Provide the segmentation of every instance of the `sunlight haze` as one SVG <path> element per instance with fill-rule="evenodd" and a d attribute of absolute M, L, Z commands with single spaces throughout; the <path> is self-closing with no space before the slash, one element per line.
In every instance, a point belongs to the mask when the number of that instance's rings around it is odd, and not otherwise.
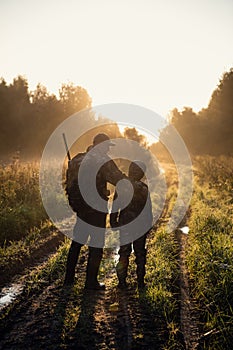
<path fill-rule="evenodd" d="M 180 109 L 184 106 L 189 106 L 198 111 L 207 105 L 211 95 L 223 73 L 232 66 L 233 58 L 232 36 L 233 32 L 233 2 L 229 0 L 165 1 L 140 0 L 136 1 L 97 1 L 53 1 L 6 0 L 0 2 L 1 54 L 0 61 L 1 75 L 9 84 L 19 73 L 28 79 L 32 91 L 39 81 L 48 88 L 49 92 L 57 94 L 62 83 L 72 82 L 85 88 L 91 97 L 94 105 L 116 102 L 137 104 L 151 109 L 164 116 L 172 109 L 176 107 Z"/>

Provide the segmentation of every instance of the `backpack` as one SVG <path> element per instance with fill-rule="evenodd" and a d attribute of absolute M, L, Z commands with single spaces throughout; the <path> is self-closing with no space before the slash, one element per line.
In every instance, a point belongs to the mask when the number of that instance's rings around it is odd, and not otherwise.
<path fill-rule="evenodd" d="M 77 212 L 81 205 L 81 202 L 83 202 L 83 198 L 80 192 L 78 182 L 78 174 L 81 163 L 84 158 L 86 154 L 86 152 L 82 153 L 79 153 L 68 162 L 68 167 L 66 173 L 65 190 L 68 198 L 69 204 L 73 210 L 73 211 Z"/>

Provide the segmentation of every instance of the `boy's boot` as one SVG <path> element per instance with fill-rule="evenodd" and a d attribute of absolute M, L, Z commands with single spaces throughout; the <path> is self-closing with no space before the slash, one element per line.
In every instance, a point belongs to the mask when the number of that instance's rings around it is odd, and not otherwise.
<path fill-rule="evenodd" d="M 119 281 L 118 286 L 119 289 L 127 289 L 127 285 L 126 281 L 127 273 L 129 262 L 129 257 L 127 256 L 120 256 L 119 262 L 118 263 L 116 267 L 117 276 Z"/>
<path fill-rule="evenodd" d="M 138 288 L 141 289 L 145 288 L 145 284 L 144 280 L 145 274 L 145 266 L 146 260 L 144 256 L 143 255 L 141 256 L 136 258 L 137 270 L 136 268 L 137 280 Z"/>

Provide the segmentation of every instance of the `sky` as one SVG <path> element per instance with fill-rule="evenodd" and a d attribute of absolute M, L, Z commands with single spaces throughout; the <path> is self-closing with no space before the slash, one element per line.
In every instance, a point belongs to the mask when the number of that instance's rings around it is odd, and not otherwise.
<path fill-rule="evenodd" d="M 39 82 L 46 86 L 51 93 L 57 94 L 62 83 L 72 82 L 87 89 L 94 106 L 114 102 L 135 104 L 151 109 L 164 117 L 174 108 L 182 109 L 186 105 L 198 111 L 207 106 L 212 93 L 223 73 L 233 67 L 233 47 L 232 43 L 233 27 L 233 0 L 227 0 L 82 0 L 0 0 L 0 41 L 1 45 L 0 66 L 0 74 L 9 84 L 18 74 L 23 75 L 28 79 L 30 91 L 34 89 Z"/>

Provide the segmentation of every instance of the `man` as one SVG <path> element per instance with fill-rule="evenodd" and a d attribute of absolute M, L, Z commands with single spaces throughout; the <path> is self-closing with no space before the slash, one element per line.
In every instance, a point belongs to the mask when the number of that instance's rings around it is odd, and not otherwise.
<path fill-rule="evenodd" d="M 82 168 L 83 175 L 81 172 L 82 188 L 84 192 L 78 199 L 78 203 L 75 210 L 77 213 L 77 222 L 74 231 L 75 240 L 72 241 L 68 255 L 67 262 L 65 280 L 64 285 L 71 284 L 74 282 L 75 268 L 81 248 L 84 243 L 84 241 L 90 234 L 89 251 L 85 288 L 97 290 L 106 288 L 101 284 L 100 284 L 97 279 L 99 268 L 103 253 L 104 239 L 104 229 L 106 226 L 106 218 L 108 211 L 108 195 L 107 184 L 108 182 L 114 185 L 120 180 L 126 177 L 118 168 L 112 159 L 107 154 L 110 147 L 114 145 L 106 134 L 100 133 L 95 136 L 93 140 L 93 144 L 90 150 L 83 159 Z M 90 192 L 90 177 L 96 169 L 98 170 L 95 181 L 95 187 L 99 196 L 99 201 L 104 200 L 104 208 L 99 211 L 98 202 L 96 207 L 89 204 L 85 197 L 85 193 Z M 86 230 L 89 224 L 90 225 L 94 226 L 93 232 L 80 232 Z"/>

